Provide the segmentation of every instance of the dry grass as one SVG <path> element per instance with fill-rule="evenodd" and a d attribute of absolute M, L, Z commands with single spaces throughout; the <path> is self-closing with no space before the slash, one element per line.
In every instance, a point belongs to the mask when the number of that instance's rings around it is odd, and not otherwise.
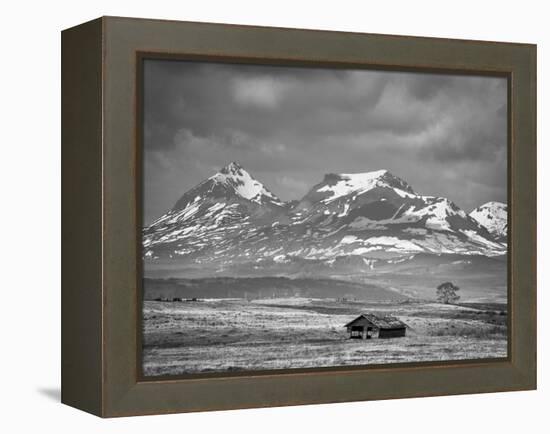
<path fill-rule="evenodd" d="M 445 336 L 464 337 L 476 339 L 488 339 L 493 338 L 498 339 L 507 336 L 507 328 L 504 326 L 490 326 L 490 327 L 475 325 L 465 325 L 457 326 L 451 325 L 444 328 L 440 328 L 429 331 L 429 336 Z"/>
<path fill-rule="evenodd" d="M 193 303 L 144 302 L 144 368 L 146 375 L 175 374 L 212 371 L 278 369 L 444 360 L 454 360 L 505 357 L 507 348 L 505 318 L 498 324 L 489 323 L 495 315 L 477 314 L 477 310 L 468 307 L 439 305 L 434 303 L 350 303 L 327 300 L 266 299 L 252 303 L 242 300 L 216 300 Z M 394 314 L 410 326 L 406 338 L 362 341 L 349 340 L 343 325 L 359 313 L 365 311 L 382 314 Z"/>

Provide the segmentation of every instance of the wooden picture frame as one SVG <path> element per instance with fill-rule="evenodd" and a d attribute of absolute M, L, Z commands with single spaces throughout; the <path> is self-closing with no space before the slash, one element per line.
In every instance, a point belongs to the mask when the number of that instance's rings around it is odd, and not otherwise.
<path fill-rule="evenodd" d="M 334 32 L 108 17 L 102 18 L 62 31 L 62 402 L 102 417 L 246 408 L 536 389 L 536 45 Z M 177 58 L 270 64 L 325 66 L 505 76 L 508 80 L 508 181 L 510 226 L 508 260 L 509 339 L 507 359 L 290 370 L 286 372 L 250 372 L 167 378 L 143 378 L 138 362 L 140 355 L 140 242 L 141 238 L 140 191 L 140 114 L 139 105 L 140 61 L 151 56 L 155 58 Z"/>

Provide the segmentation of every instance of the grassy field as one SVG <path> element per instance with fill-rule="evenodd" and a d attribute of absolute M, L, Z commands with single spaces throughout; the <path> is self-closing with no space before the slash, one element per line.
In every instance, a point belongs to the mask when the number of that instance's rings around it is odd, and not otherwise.
<path fill-rule="evenodd" d="M 143 311 L 144 336 L 143 343 L 144 374 L 148 376 L 227 371 L 300 368 L 408 362 L 474 359 L 507 357 L 507 322 L 506 305 L 497 303 L 485 304 L 474 303 L 452 306 L 428 302 L 406 301 L 370 302 L 288 297 L 275 299 L 269 298 L 248 301 L 244 299 L 216 299 L 182 302 L 145 301 Z M 409 326 L 406 337 L 393 339 L 349 340 L 344 325 L 362 312 L 395 315 Z"/>

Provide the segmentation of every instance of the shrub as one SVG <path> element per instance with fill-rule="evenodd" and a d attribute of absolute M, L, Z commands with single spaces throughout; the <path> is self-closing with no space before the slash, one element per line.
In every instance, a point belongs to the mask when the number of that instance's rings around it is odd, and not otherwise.
<path fill-rule="evenodd" d="M 447 304 L 454 304 L 458 302 L 460 298 L 456 293 L 460 288 L 451 282 L 444 282 L 437 287 L 436 296 L 437 294 L 437 300 L 442 303 Z"/>

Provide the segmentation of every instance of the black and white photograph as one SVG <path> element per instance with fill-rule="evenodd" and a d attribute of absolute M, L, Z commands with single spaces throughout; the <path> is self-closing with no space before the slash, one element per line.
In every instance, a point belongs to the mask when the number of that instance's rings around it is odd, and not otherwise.
<path fill-rule="evenodd" d="M 248 64 L 149 58 L 143 61 L 141 146 L 142 162 L 142 368 L 144 377 L 196 374 L 499 359 L 508 357 L 508 81 L 505 77 L 430 72 Z"/>

